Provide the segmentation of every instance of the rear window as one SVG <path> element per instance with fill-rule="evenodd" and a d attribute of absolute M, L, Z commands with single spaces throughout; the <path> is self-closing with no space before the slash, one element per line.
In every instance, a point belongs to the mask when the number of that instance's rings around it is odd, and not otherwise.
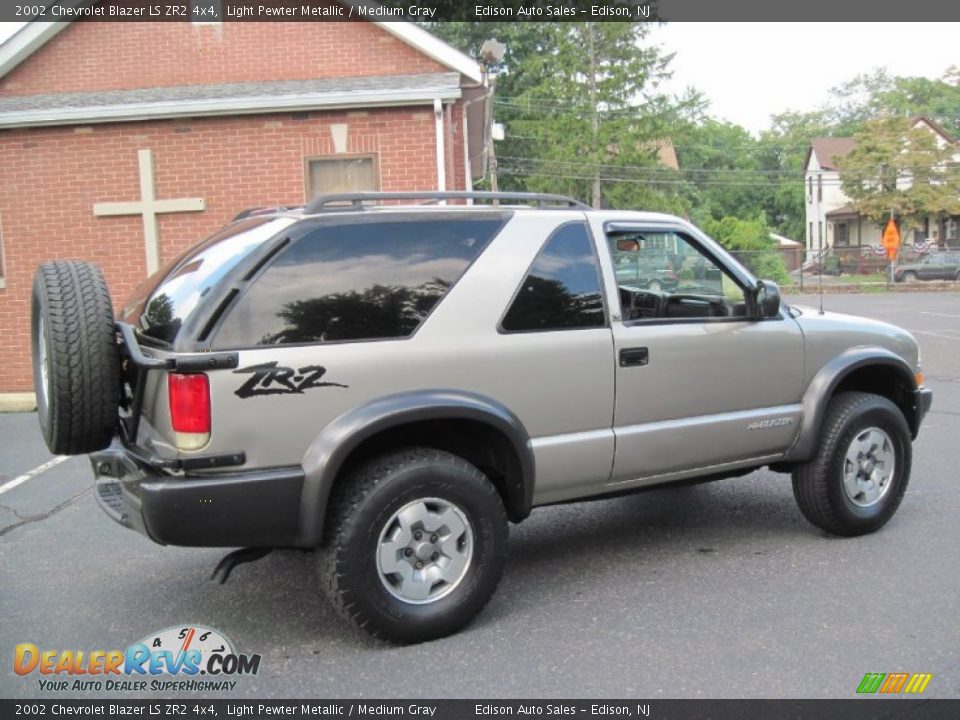
<path fill-rule="evenodd" d="M 508 215 L 486 213 L 482 216 L 469 215 L 420 217 L 366 218 L 315 228 L 281 252 L 227 314 L 213 344 L 219 348 L 403 338 L 410 336 L 505 224 Z"/>
<path fill-rule="evenodd" d="M 120 313 L 119 319 L 137 327 L 144 336 L 166 343 L 172 343 L 186 319 L 197 307 L 201 298 L 256 248 L 294 221 L 288 218 L 261 217 L 248 219 L 230 224 L 206 240 L 190 249 L 147 280 L 136 290 L 132 299 Z"/>

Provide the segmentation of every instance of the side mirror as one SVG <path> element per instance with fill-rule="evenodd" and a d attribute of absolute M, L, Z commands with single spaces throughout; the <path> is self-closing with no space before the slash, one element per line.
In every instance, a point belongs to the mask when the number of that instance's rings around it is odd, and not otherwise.
<path fill-rule="evenodd" d="M 762 318 L 775 317 L 779 315 L 781 303 L 781 299 L 779 286 L 774 282 L 767 280 L 760 280 L 756 285 L 754 291 L 754 303 L 757 315 Z"/>

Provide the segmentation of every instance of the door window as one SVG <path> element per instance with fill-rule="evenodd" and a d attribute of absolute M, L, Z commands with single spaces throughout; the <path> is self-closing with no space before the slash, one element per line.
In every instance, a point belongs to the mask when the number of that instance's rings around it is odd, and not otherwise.
<path fill-rule="evenodd" d="M 744 290 L 725 269 L 720 266 L 694 242 L 684 234 L 668 231 L 618 231 L 607 234 L 619 293 L 622 317 L 625 322 L 676 320 L 687 318 L 726 318 L 747 316 Z"/>

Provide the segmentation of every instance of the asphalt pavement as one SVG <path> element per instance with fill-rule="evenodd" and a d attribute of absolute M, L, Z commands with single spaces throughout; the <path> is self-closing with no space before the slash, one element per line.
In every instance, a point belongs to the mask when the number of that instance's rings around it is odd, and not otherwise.
<path fill-rule="evenodd" d="M 670 698 L 851 697 L 866 672 L 932 672 L 926 696 L 960 698 L 960 293 L 915 293 L 882 295 L 827 295 L 826 308 L 892 321 L 912 331 L 920 343 L 927 382 L 936 396 L 916 445 L 911 484 L 899 512 L 881 532 L 855 539 L 833 538 L 807 524 L 794 504 L 788 476 L 763 470 L 738 479 L 538 510 L 511 531 L 509 567 L 494 599 L 474 624 L 453 637 L 404 649 L 376 643 L 340 623 L 321 597 L 311 553 L 282 550 L 238 568 L 225 586 L 207 580 L 222 551 L 160 547 L 110 521 L 95 505 L 87 458 L 71 457 L 0 494 L 0 683 L 0 698 L 105 696 L 103 691 L 52 693 L 39 689 L 37 674 L 20 678 L 13 671 L 14 646 L 29 641 L 43 649 L 118 650 L 164 627 L 197 624 L 220 629 L 244 652 L 262 655 L 259 675 L 244 678 L 228 697 L 444 698 L 602 697 Z M 0 487 L 50 460 L 33 414 L 0 415 Z"/>

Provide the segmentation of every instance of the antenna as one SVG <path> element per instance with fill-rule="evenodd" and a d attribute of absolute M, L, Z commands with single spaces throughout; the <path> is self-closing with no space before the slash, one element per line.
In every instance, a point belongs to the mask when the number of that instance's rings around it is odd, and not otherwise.
<path fill-rule="evenodd" d="M 819 219 L 818 224 L 819 260 L 819 271 L 818 275 L 819 287 L 819 314 L 824 315 L 823 300 L 823 275 L 825 260 L 823 242 L 824 228 L 825 222 Z M 818 170 L 818 218 L 819 216 L 821 195 L 820 195 L 822 184 L 822 170 Z"/>

